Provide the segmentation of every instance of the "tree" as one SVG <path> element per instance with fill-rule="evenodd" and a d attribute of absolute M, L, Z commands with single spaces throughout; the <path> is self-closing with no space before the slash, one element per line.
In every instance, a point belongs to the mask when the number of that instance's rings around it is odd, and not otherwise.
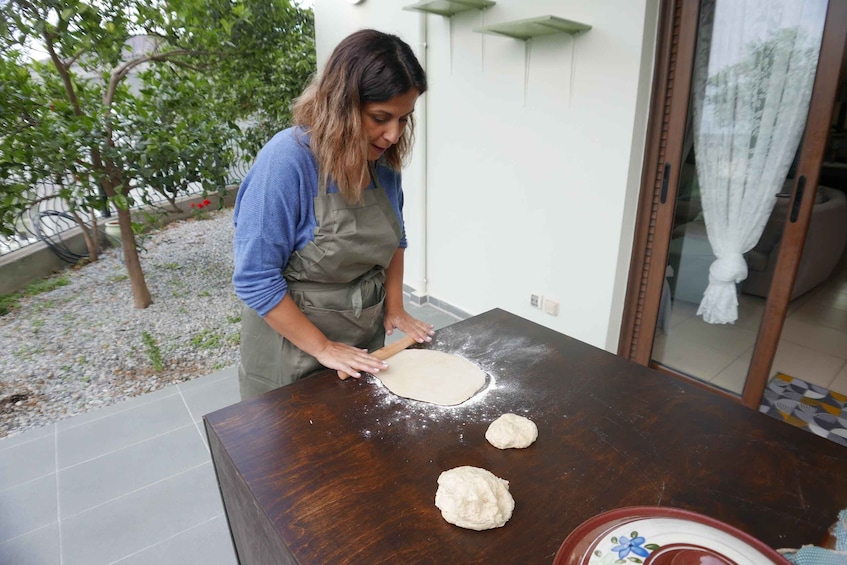
<path fill-rule="evenodd" d="M 97 211 L 107 204 L 116 210 L 121 228 L 121 244 L 136 307 L 143 308 L 152 303 L 138 255 L 130 208 L 148 201 L 153 190 L 171 202 L 199 183 L 204 192 L 223 191 L 227 174 L 233 164 L 235 143 L 250 155 L 275 131 L 288 124 L 290 103 L 315 70 L 313 13 L 283 0 L 10 0 L 0 4 L 0 129 L 0 232 L 11 234 L 17 216 L 45 197 L 34 188 L 45 183 L 58 186 L 58 194 L 84 235 L 90 260 L 98 259 Z M 43 61 L 30 61 L 28 51 L 34 43 L 42 44 L 49 57 Z M 248 131 L 238 125 L 253 124 Z"/>

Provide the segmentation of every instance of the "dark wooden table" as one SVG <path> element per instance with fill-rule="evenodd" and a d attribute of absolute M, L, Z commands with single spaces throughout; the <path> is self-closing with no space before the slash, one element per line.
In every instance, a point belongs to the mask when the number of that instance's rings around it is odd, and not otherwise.
<path fill-rule="evenodd" d="M 500 310 L 493 310 L 439 331 L 431 347 L 459 354 L 480 365 L 495 380 L 491 387 L 461 407 L 445 408 L 394 397 L 370 376 L 341 382 L 329 371 L 205 416 L 205 425 L 234 542 L 241 564 L 438 563 L 551 563 L 563 539 L 580 523 L 601 512 L 622 506 L 659 505 L 693 510 L 727 522 L 778 548 L 820 542 L 841 508 L 847 507 L 847 448 L 748 409 L 715 394 L 641 366 Z M 440 472 L 460 465 L 480 466 L 509 481 L 516 506 L 511 520 L 501 528 L 476 533 L 446 523 L 433 503 Z M 500 451 L 483 439 L 488 423 L 506 411 L 529 416 L 539 427 L 538 441 L 528 449 Z"/>

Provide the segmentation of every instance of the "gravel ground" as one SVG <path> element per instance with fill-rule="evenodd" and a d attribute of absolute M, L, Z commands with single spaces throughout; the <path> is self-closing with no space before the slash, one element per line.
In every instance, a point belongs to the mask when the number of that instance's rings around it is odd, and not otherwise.
<path fill-rule="evenodd" d="M 232 210 L 215 212 L 207 219 L 174 222 L 146 239 L 141 257 L 145 279 L 154 301 L 148 309 L 134 309 L 129 280 L 117 249 L 109 249 L 98 262 L 56 275 L 67 278 L 71 284 L 21 301 L 20 308 L 0 318 L 0 438 L 99 408 L 227 367 L 237 362 L 240 325 L 240 303 L 231 289 L 232 259 Z"/>

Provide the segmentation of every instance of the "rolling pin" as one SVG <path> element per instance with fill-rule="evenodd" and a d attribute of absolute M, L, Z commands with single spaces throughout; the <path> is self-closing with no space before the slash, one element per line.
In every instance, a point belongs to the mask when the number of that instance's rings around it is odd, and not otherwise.
<path fill-rule="evenodd" d="M 414 338 L 406 335 L 400 339 L 371 353 L 375 357 L 379 359 L 384 360 L 417 343 Z M 337 371 L 340 379 L 344 380 L 350 377 L 348 374 Z"/>

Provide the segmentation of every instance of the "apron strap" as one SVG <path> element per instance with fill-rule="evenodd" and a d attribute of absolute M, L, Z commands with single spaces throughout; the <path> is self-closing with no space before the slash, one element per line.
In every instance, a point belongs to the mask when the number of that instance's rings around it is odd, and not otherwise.
<path fill-rule="evenodd" d="M 318 172 L 318 196 L 327 196 L 327 180 L 325 176 L 321 174 L 320 169 Z M 374 163 L 368 160 L 368 168 L 371 179 L 371 183 L 377 188 L 381 188 L 381 185 L 378 180 L 375 169 Z"/>
<path fill-rule="evenodd" d="M 327 179 L 323 175 L 319 169 L 318 172 L 318 196 L 322 197 L 327 195 Z"/>

